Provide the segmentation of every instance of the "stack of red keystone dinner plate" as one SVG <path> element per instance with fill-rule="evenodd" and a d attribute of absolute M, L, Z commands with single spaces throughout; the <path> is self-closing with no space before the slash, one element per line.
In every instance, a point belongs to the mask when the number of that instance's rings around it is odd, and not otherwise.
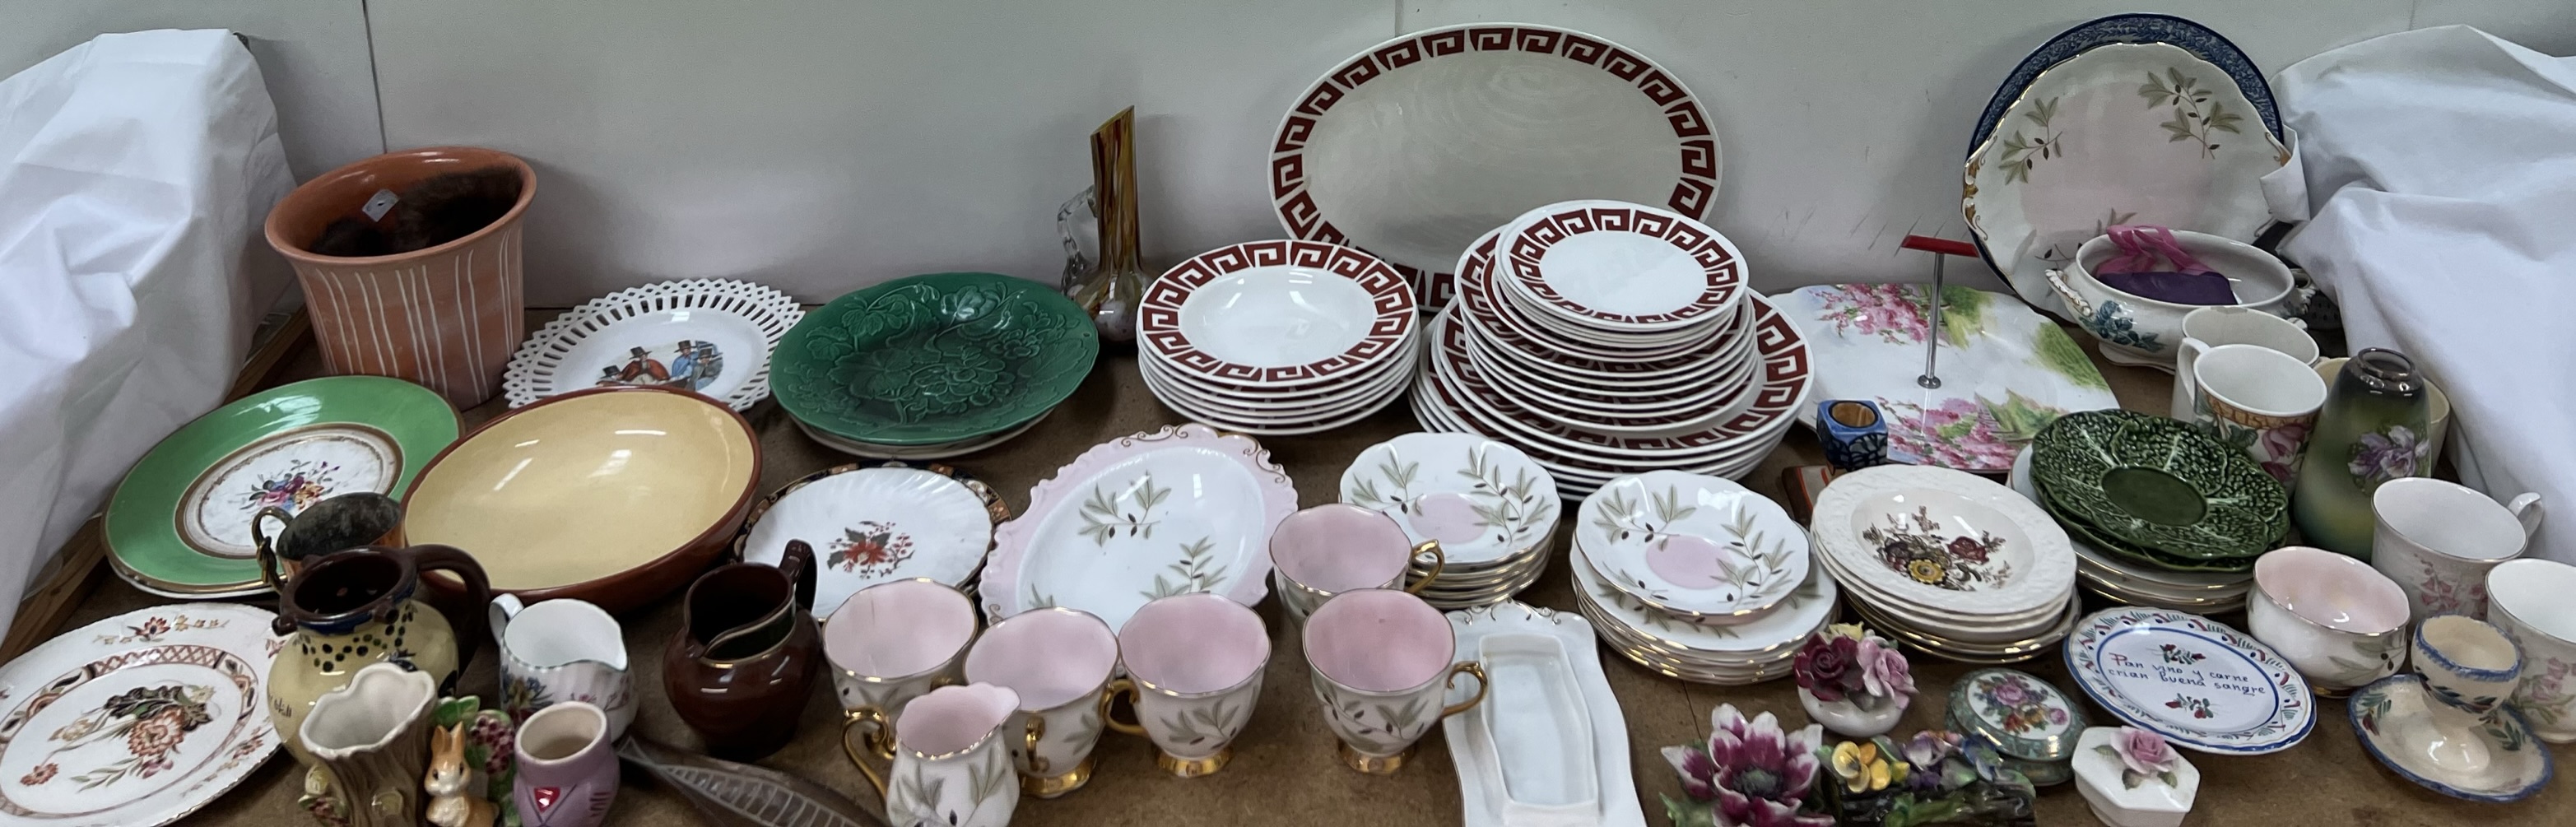
<path fill-rule="evenodd" d="M 1139 368 L 1148 387 L 1165 405 L 1199 422 L 1248 435 L 1281 435 L 1320 432 L 1359 421 L 1403 396 L 1415 370 L 1422 326 L 1412 288 L 1392 266 L 1357 249 L 1319 242 L 1278 240 L 1239 244 L 1204 253 L 1166 271 L 1145 290 L 1138 318 Z"/>

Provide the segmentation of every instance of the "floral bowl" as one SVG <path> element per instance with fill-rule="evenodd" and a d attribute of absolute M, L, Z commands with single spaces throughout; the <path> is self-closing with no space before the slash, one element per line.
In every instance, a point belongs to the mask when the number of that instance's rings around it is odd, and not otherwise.
<path fill-rule="evenodd" d="M 2179 421 L 2133 412 L 2113 410 L 2071 413 L 2042 430 L 2034 442 L 2033 468 L 2036 485 L 2061 517 L 2071 517 L 2112 538 L 2173 556 L 2200 559 L 2249 558 L 2268 550 L 2288 529 L 2288 497 L 2282 486 L 2246 455 Z"/>
<path fill-rule="evenodd" d="M 780 404 L 801 423 L 845 439 L 884 447 L 950 443 L 997 432 L 1043 415 L 1068 397 L 1088 373 L 1098 354 L 1097 332 L 1087 315 L 1068 299 L 1037 282 L 992 273 L 946 273 L 907 277 L 849 293 L 806 315 L 781 341 L 772 360 L 772 385 Z"/>
<path fill-rule="evenodd" d="M 2073 314 L 2079 326 L 2099 340 L 2104 357 L 2118 363 L 2174 370 L 2185 315 L 2203 306 L 2173 303 L 2122 292 L 2100 281 L 2090 272 L 2120 252 L 2108 234 L 2086 241 L 2063 269 L 2049 271 L 2049 283 Z M 2255 247 L 2220 236 L 2178 230 L 2173 233 L 2182 249 L 2228 279 L 2239 301 L 2235 306 L 2288 316 L 2295 282 L 2287 266 L 2279 259 Z"/>

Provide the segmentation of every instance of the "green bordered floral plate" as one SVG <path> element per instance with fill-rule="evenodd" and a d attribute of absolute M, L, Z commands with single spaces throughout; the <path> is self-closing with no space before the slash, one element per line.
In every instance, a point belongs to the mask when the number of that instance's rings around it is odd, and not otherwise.
<path fill-rule="evenodd" d="M 119 575 L 143 591 L 180 598 L 238 597 L 266 592 L 255 560 L 251 516 L 269 505 L 296 512 L 319 498 L 360 491 L 399 495 L 422 465 L 458 437 L 459 414 L 432 390 L 394 378 L 342 375 L 293 383 L 237 400 L 191 422 L 157 444 L 129 472 L 111 497 L 104 521 L 111 564 Z"/>
<path fill-rule="evenodd" d="M 1098 357 L 1098 338 L 1091 319 L 1069 299 L 1034 281 L 990 273 L 946 273 L 907 277 L 847 294 L 806 315 L 782 340 L 772 358 L 772 393 L 790 414 L 804 424 L 846 439 L 878 445 L 910 446 L 955 442 L 997 432 L 1032 419 L 1054 408 L 1077 388 Z"/>
<path fill-rule="evenodd" d="M 2197 559 L 2249 558 L 2271 548 L 2288 531 L 2287 496 L 2282 487 L 2241 451 L 2232 449 L 2180 421 L 2127 411 L 2091 411 L 2062 417 L 2041 431 L 2034 443 L 2034 480 L 2061 513 L 2125 543 L 2172 556 Z"/>

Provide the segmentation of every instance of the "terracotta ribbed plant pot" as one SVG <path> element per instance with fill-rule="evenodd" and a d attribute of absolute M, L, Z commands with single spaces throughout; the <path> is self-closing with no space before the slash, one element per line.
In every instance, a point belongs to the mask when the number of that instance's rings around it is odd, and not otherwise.
<path fill-rule="evenodd" d="M 504 367 L 525 333 L 521 253 L 521 221 L 537 187 L 533 171 L 523 160 L 502 151 L 467 147 L 427 147 L 374 156 L 331 171 L 296 188 L 271 211 L 264 225 L 267 242 L 290 261 L 298 276 L 327 367 L 335 374 L 369 374 L 400 378 L 430 387 L 460 409 L 481 403 L 499 390 Z M 493 167 L 516 168 L 522 184 L 516 204 L 500 219 L 463 238 L 417 251 L 372 257 L 320 256 L 307 250 L 331 222 L 354 213 L 381 189 L 400 193 L 414 183 L 441 173 L 474 171 Z"/>

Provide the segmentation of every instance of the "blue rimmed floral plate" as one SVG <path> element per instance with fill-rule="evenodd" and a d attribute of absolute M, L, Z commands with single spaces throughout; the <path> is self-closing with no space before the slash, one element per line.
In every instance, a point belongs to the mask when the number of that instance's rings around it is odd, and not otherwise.
<path fill-rule="evenodd" d="M 2205 752 L 2228 754 L 2265 754 L 2293 747 L 2313 730 L 2317 706 L 2308 684 L 2278 652 L 2243 632 L 2197 615 L 2169 610 L 2125 607 L 2106 610 L 2084 618 L 2064 643 L 2064 660 L 2077 685 L 2099 706 L 2129 724 L 2156 732 L 2179 746 Z"/>

